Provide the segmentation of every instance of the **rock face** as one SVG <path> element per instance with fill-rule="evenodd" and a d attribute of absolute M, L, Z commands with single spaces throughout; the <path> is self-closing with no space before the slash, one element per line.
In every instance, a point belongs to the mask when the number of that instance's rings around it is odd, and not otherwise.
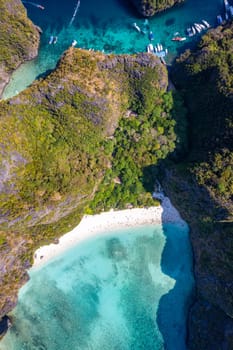
<path fill-rule="evenodd" d="M 70 48 L 64 55 L 55 71 L 45 79 L 34 83 L 31 87 L 12 99 L 0 102 L 0 194 L 1 198 L 0 207 L 0 317 L 10 311 L 16 303 L 18 290 L 27 279 L 26 269 L 30 266 L 34 250 L 39 246 L 51 242 L 60 235 L 77 225 L 88 203 L 94 194 L 107 169 L 111 168 L 111 154 L 105 147 L 107 139 L 113 142 L 113 135 L 120 119 L 131 106 L 134 96 L 138 95 L 145 100 L 148 93 L 156 90 L 161 96 L 166 90 L 168 82 L 165 68 L 156 56 L 145 54 L 116 56 Z M 166 119 L 163 112 L 162 120 Z M 163 137 L 163 144 L 167 140 Z"/>
<path fill-rule="evenodd" d="M 144 16 L 153 16 L 155 13 L 163 11 L 166 9 L 171 7 L 179 3 L 181 3 L 185 0 L 131 0 L 131 1 L 140 13 Z"/>
<path fill-rule="evenodd" d="M 233 106 L 233 76 L 231 64 L 233 57 L 232 51 L 233 39 L 233 24 L 210 31 L 203 37 L 198 49 L 192 53 L 188 51 L 180 57 L 173 70 L 173 80 L 178 88 L 183 89 L 189 113 L 190 152 L 182 163 L 167 166 L 163 173 L 163 185 L 174 203 L 190 226 L 191 230 L 190 234 L 195 258 L 195 274 L 197 286 L 197 298 L 190 312 L 189 327 L 189 348 L 193 350 L 198 349 L 208 350 L 217 349 L 233 349 L 233 254 L 233 152 L 233 118 L 232 114 Z"/>
<path fill-rule="evenodd" d="M 27 60 L 31 60 L 37 56 L 39 41 L 39 33 L 38 29 L 27 17 L 26 11 L 20 0 L 8 0 L 10 1 L 0 0 L 0 50 L 1 54 L 0 59 L 0 97 L 5 86 L 9 81 L 11 73 L 22 63 Z"/>

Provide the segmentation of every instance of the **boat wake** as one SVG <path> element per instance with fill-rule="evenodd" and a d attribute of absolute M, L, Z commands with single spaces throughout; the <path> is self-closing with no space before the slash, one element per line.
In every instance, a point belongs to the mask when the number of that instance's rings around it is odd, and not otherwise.
<path fill-rule="evenodd" d="M 80 6 L 80 0 L 78 0 L 77 4 L 75 8 L 74 12 L 69 24 L 71 26 L 73 23 L 75 19 Z"/>

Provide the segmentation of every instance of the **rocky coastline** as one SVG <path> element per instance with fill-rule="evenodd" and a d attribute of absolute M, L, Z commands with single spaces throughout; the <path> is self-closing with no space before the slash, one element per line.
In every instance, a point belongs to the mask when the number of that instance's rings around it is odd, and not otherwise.
<path fill-rule="evenodd" d="M 174 165 L 165 167 L 161 181 L 166 193 L 192 229 L 190 234 L 195 258 L 195 275 L 197 286 L 197 298 L 190 311 L 188 328 L 189 332 L 188 347 L 192 350 L 200 349 L 211 350 L 216 348 L 223 349 L 233 349 L 233 313 L 231 276 L 227 271 L 227 266 L 231 264 L 230 251 L 233 242 L 232 233 L 232 220 L 226 220 L 225 208 L 221 208 L 220 202 L 214 203 L 205 189 L 196 182 L 192 182 L 192 175 L 187 176 L 181 172 L 178 172 Z M 7 301 L 1 307 L 0 314 L 3 318 L 0 327 L 0 333 L 4 334 L 8 325 L 6 314 L 16 305 L 18 289 L 29 279 L 26 270 L 32 265 L 32 260 L 27 256 L 27 252 L 32 243 L 27 236 L 20 236 L 21 232 L 17 232 L 17 220 L 8 228 L 9 240 L 1 245 L 0 265 L 5 269 L 6 264 L 9 268 L 8 278 L 4 280 L 6 271 L 1 271 L 2 275 L 0 281 L 2 285 L 8 285 L 9 287 L 0 292 L 0 297 Z M 11 73 L 16 68 L 24 61 L 36 58 L 39 40 L 39 32 L 31 23 L 32 27 L 34 44 L 30 49 L 26 49 L 23 55 L 15 60 L 14 66 L 10 68 L 4 63 L 0 64 L 1 79 L 0 84 L 0 95 L 8 81 Z M 70 208 L 64 214 L 69 215 L 74 208 L 74 202 L 78 199 L 67 197 L 64 201 L 64 205 L 59 204 L 55 215 L 51 218 L 46 210 L 38 212 L 38 222 L 42 221 L 43 225 L 49 223 L 53 226 L 67 203 Z M 170 6 L 174 5 L 174 1 L 167 1 L 164 8 L 158 9 L 153 6 L 150 1 L 132 1 L 143 16 L 152 16 L 156 11 L 160 11 Z M 200 227 L 195 218 L 199 217 L 200 213 L 206 213 L 206 208 L 209 215 L 221 223 L 213 227 L 208 221 Z M 122 63 L 116 60 L 105 62 L 105 69 L 109 69 Z M 9 103 L 18 104 L 23 100 L 25 104 L 32 103 L 26 97 L 21 100 L 16 97 Z M 30 207 L 30 226 L 37 221 L 35 214 Z M 34 89 L 33 96 L 49 99 L 47 92 L 40 94 Z M 14 3 L 22 7 L 21 1 L 12 1 L 9 9 L 14 9 Z M 49 204 L 50 209 L 55 207 L 58 202 L 52 200 Z M 213 235 L 209 236 L 205 235 L 208 230 L 213 230 Z M 56 237 L 52 236 L 43 242 L 51 242 Z M 164 89 L 166 84 L 164 76 L 161 80 Z M 146 62 L 146 54 L 141 59 Z M 6 222 L 3 222 L 4 230 L 6 230 Z M 17 240 L 13 241 L 13 237 L 18 236 Z M 81 209 L 78 213 L 81 219 Z M 3 221 L 7 217 L 3 216 Z"/>
<path fill-rule="evenodd" d="M 37 57 L 40 38 L 41 30 L 38 26 L 34 25 L 28 17 L 25 8 L 20 0 L 10 0 L 8 1 L 0 0 L 0 15 L 1 19 L 0 36 L 0 49 L 1 53 L 0 62 L 0 99 L 4 89 L 8 83 L 13 72 L 23 63 Z"/>
<path fill-rule="evenodd" d="M 175 5 L 182 3 L 185 0 L 164 0 L 160 1 L 148 0 L 131 0 L 131 1 L 136 8 L 139 13 L 146 17 L 150 17 L 159 12 L 165 11 L 167 9 Z"/>

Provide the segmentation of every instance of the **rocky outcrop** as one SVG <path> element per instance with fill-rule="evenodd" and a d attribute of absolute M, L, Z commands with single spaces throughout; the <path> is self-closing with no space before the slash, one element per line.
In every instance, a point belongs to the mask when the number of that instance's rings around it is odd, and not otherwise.
<path fill-rule="evenodd" d="M 26 11 L 20 0 L 0 0 L 0 50 L 1 54 L 0 59 L 0 98 L 6 84 L 7 84 L 13 71 L 23 62 L 35 58 L 37 55 L 39 43 L 39 30 L 27 17 Z"/>
<path fill-rule="evenodd" d="M 168 83 L 166 70 L 156 56 L 145 54 L 116 56 L 70 48 L 64 55 L 55 71 L 46 78 L 36 82 L 29 88 L 14 98 L 0 103 L 0 194 L 1 198 L 0 209 L 0 316 L 10 311 L 16 303 L 18 290 L 27 279 L 26 269 L 31 265 L 33 253 L 38 246 L 54 241 L 59 231 L 60 235 L 77 225 L 87 205 L 94 194 L 107 169 L 111 168 L 111 153 L 107 149 L 107 139 L 112 144 L 114 132 L 120 120 L 126 113 L 132 104 L 134 97 L 139 95 L 150 106 L 154 105 L 145 97 L 153 91 L 157 91 L 159 96 L 165 93 Z M 162 113 L 162 121 L 166 120 L 166 113 Z M 132 114 L 131 119 L 138 117 Z M 166 141 L 163 136 L 163 147 Z"/>
<path fill-rule="evenodd" d="M 196 300 L 190 311 L 189 324 L 189 336 L 188 343 L 191 350 L 233 349 L 232 337 L 233 323 L 233 284 L 232 280 L 233 272 L 233 175 L 233 120 L 232 116 L 233 104 L 233 77 L 231 64 L 232 60 L 233 24 L 229 25 L 211 31 L 203 37 L 198 49 L 194 52 L 187 51 L 179 59 L 173 70 L 173 80 L 177 88 L 183 90 L 186 104 L 189 115 L 189 135 L 190 149 L 184 160 L 179 163 L 168 164 L 163 170 L 161 180 L 166 192 L 191 228 L 190 235 L 193 248 L 195 263 L 195 274 L 197 290 Z"/>
<path fill-rule="evenodd" d="M 153 16 L 155 13 L 163 11 L 179 3 L 181 3 L 185 0 L 164 0 L 160 1 L 156 0 L 131 0 L 131 1 L 137 9 L 139 13 L 140 13 L 144 16 Z"/>

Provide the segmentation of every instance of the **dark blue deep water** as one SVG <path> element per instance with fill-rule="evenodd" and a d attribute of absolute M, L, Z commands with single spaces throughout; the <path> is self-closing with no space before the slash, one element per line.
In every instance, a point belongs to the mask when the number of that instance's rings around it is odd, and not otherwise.
<path fill-rule="evenodd" d="M 27 8 L 29 17 L 38 25 L 42 28 L 41 45 L 38 59 L 34 61 L 22 66 L 14 75 L 11 82 L 5 92 L 3 97 L 6 98 L 13 96 L 30 84 L 34 79 L 47 71 L 54 68 L 60 56 L 71 44 L 74 39 L 78 42 L 77 47 L 98 50 L 108 53 L 112 52 L 117 53 L 135 53 L 145 51 L 149 42 L 148 33 L 150 29 L 154 34 L 154 44 L 159 43 L 168 50 L 167 62 L 171 62 L 174 57 L 186 48 L 194 45 L 199 39 L 201 35 L 197 35 L 183 42 L 174 42 L 170 40 L 178 31 L 180 36 L 184 36 L 187 28 L 194 23 L 199 22 L 203 19 L 207 20 L 212 26 L 216 26 L 216 17 L 219 13 L 223 13 L 223 0 L 188 0 L 183 4 L 153 17 L 149 19 L 149 27 L 144 28 L 143 24 L 145 19 L 139 16 L 129 1 L 119 0 L 80 0 L 80 5 L 74 20 L 70 26 L 71 20 L 78 2 L 77 0 L 34 0 L 34 2 L 43 5 L 45 9 L 41 10 L 25 1 L 25 7 Z M 146 34 L 139 33 L 133 26 L 135 22 L 143 30 L 148 30 Z M 54 45 L 49 45 L 50 35 L 57 36 L 57 43 Z"/>

